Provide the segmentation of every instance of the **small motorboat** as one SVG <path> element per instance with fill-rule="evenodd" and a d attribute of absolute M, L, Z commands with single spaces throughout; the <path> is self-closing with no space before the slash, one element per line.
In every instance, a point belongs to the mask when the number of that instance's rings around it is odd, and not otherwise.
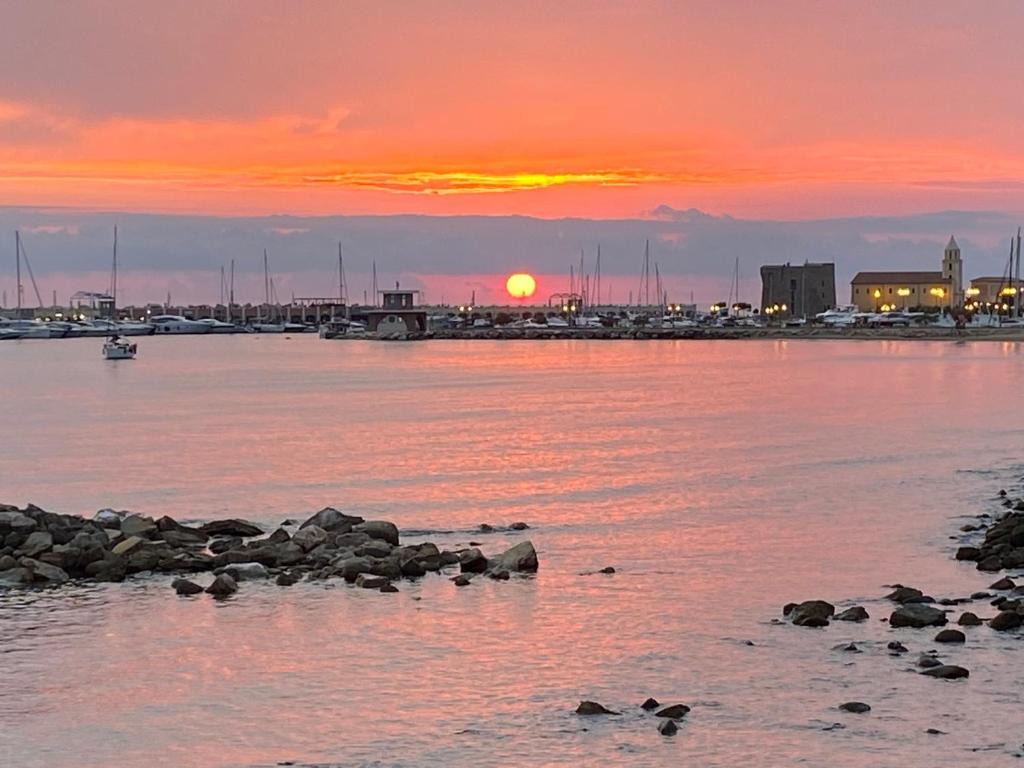
<path fill-rule="evenodd" d="M 129 342 L 119 337 L 111 337 L 103 346 L 103 354 L 105 359 L 110 360 L 134 359 L 137 352 L 137 345 Z"/>

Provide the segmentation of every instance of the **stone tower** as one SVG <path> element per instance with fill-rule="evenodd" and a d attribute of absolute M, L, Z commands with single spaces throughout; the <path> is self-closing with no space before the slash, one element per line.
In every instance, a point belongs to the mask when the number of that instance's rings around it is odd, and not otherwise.
<path fill-rule="evenodd" d="M 950 239 L 945 249 L 942 264 L 942 277 L 951 280 L 951 288 L 950 305 L 954 307 L 960 306 L 963 302 L 963 284 L 961 251 L 953 235 Z"/>

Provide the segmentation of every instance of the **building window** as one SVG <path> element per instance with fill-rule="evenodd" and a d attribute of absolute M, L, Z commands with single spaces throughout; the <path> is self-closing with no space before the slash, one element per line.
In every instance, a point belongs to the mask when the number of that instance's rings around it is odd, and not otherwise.
<path fill-rule="evenodd" d="M 888 289 L 888 293 L 891 295 L 893 293 L 893 289 L 891 287 Z"/>

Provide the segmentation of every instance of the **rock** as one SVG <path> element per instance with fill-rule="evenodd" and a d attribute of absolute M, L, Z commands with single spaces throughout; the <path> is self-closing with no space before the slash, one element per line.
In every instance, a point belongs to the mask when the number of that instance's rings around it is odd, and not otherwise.
<path fill-rule="evenodd" d="M 93 521 L 105 528 L 120 529 L 121 522 L 127 514 L 126 512 L 119 512 L 109 508 L 100 510 L 93 516 Z"/>
<path fill-rule="evenodd" d="M 12 555 L 2 555 L 0 558 L 0 571 L 4 571 L 18 567 L 18 562 Z"/>
<path fill-rule="evenodd" d="M 982 624 L 981 620 L 977 615 L 972 612 L 964 612 L 958 619 L 957 623 L 962 626 L 978 626 Z"/>
<path fill-rule="evenodd" d="M 618 715 L 619 713 L 608 709 L 597 702 L 584 700 L 580 702 L 575 712 L 578 715 L 590 716 L 591 715 Z"/>
<path fill-rule="evenodd" d="M 144 538 L 149 538 L 156 534 L 157 530 L 156 522 L 151 518 L 146 516 L 135 514 L 131 514 L 121 520 L 120 529 L 123 534 L 127 537 L 137 536 Z"/>
<path fill-rule="evenodd" d="M 971 593 L 971 600 L 976 600 L 987 599 L 992 597 L 991 593 L 983 591 Z"/>
<path fill-rule="evenodd" d="M 356 577 L 355 582 L 356 586 L 368 589 L 380 589 L 390 582 L 386 577 L 369 575 L 370 574 L 362 573 Z"/>
<path fill-rule="evenodd" d="M 612 574 L 616 573 L 616 569 L 610 565 L 599 570 L 598 573 L 603 574 Z"/>
<path fill-rule="evenodd" d="M 489 524 L 483 523 L 478 526 L 478 532 L 483 533 L 491 533 L 495 530 L 493 526 Z"/>
<path fill-rule="evenodd" d="M 889 622 L 890 626 L 895 628 L 906 627 L 921 628 L 931 626 L 942 626 L 948 622 L 944 611 L 921 604 L 904 604 L 892 612 Z"/>
<path fill-rule="evenodd" d="M 491 571 L 487 574 L 491 579 L 496 580 L 510 580 L 510 575 L 508 571 L 501 569 L 503 570 Z"/>
<path fill-rule="evenodd" d="M 315 525 L 328 532 L 335 532 L 344 533 L 352 530 L 353 526 L 364 522 L 362 517 L 347 515 L 332 507 L 326 507 L 309 518 L 301 524 L 300 529 Z"/>
<path fill-rule="evenodd" d="M 945 735 L 945 732 L 934 728 L 928 728 L 924 733 L 931 735 Z"/>
<path fill-rule="evenodd" d="M 861 649 L 859 649 L 853 641 L 848 644 L 838 646 L 837 649 L 844 652 L 861 653 Z"/>
<path fill-rule="evenodd" d="M 9 510 L 5 511 L 0 511 L 0 533 L 7 533 L 18 532 L 27 534 L 36 529 L 36 522 L 30 517 L 17 510 Z"/>
<path fill-rule="evenodd" d="M 453 583 L 458 587 L 468 586 L 471 582 L 471 577 L 467 575 L 463 574 L 458 576 L 457 576 L 452 579 Z"/>
<path fill-rule="evenodd" d="M 359 548 L 358 553 L 364 556 L 375 558 L 385 558 L 392 552 L 392 545 L 381 539 L 371 539 L 365 543 Z"/>
<path fill-rule="evenodd" d="M 481 573 L 487 570 L 488 564 L 487 558 L 476 547 L 462 551 L 459 555 L 460 570 L 463 572 L 476 573 Z"/>
<path fill-rule="evenodd" d="M 994 555 L 990 555 L 985 557 L 978 562 L 977 569 L 984 572 L 996 572 L 1002 569 L 1002 564 L 1000 558 Z"/>
<path fill-rule="evenodd" d="M 871 707 L 867 704 L 862 702 L 850 701 L 839 705 L 838 709 L 845 711 L 858 714 L 865 713 L 871 711 Z"/>
<path fill-rule="evenodd" d="M 902 653 L 908 652 L 908 650 L 903 644 L 898 641 L 890 641 L 887 645 L 887 649 L 897 654 Z"/>
<path fill-rule="evenodd" d="M 351 557 L 336 561 L 333 565 L 336 573 L 344 578 L 348 582 L 355 582 L 359 575 L 365 573 L 369 574 L 373 565 L 367 558 L 359 557 Z"/>
<path fill-rule="evenodd" d="M 14 567 L 0 571 L 0 588 L 8 587 L 21 586 L 31 584 L 33 580 L 33 573 L 28 568 L 22 567 Z"/>
<path fill-rule="evenodd" d="M 387 521 L 366 521 L 353 526 L 353 531 L 366 533 L 372 538 L 381 539 L 394 546 L 399 546 L 399 530 L 395 524 Z"/>
<path fill-rule="evenodd" d="M 641 705 L 641 709 L 646 711 L 650 711 L 656 709 L 660 706 L 659 702 L 653 698 L 647 698 Z"/>
<path fill-rule="evenodd" d="M 1008 577 L 1004 577 L 990 585 L 989 589 L 1001 591 L 1011 590 L 1015 588 L 1016 586 L 1015 582 Z"/>
<path fill-rule="evenodd" d="M 1024 621 L 1024 616 L 1014 611 L 1002 611 L 989 621 L 989 627 L 998 631 L 1005 631 L 1015 629 L 1021 626 Z"/>
<path fill-rule="evenodd" d="M 206 588 L 206 592 L 216 597 L 222 597 L 230 595 L 238 591 L 238 587 L 236 582 L 228 573 L 223 573 L 215 577 L 214 581 Z"/>
<path fill-rule="evenodd" d="M 524 522 L 514 522 L 509 526 L 510 530 L 517 531 L 526 530 L 531 527 Z"/>
<path fill-rule="evenodd" d="M 243 543 L 241 537 L 231 537 L 229 538 L 222 538 L 214 539 L 209 545 L 209 551 L 216 555 L 239 548 Z"/>
<path fill-rule="evenodd" d="M 198 531 L 178 530 L 167 530 L 159 533 L 159 537 L 170 546 L 176 548 L 202 548 L 206 543 L 208 537 Z"/>
<path fill-rule="evenodd" d="M 178 578 L 173 581 L 171 585 L 175 590 L 178 595 L 188 596 L 198 594 L 204 591 L 201 586 L 187 579 Z"/>
<path fill-rule="evenodd" d="M 966 641 L 966 637 L 962 631 L 954 629 L 943 629 L 935 636 L 934 641 L 938 643 L 963 643 Z"/>
<path fill-rule="evenodd" d="M 869 614 L 862 606 L 854 606 L 835 615 L 834 619 L 838 621 L 848 621 L 859 622 L 869 619 Z"/>
<path fill-rule="evenodd" d="M 291 540 L 290 534 L 282 528 L 278 528 L 264 540 L 269 544 L 282 544 Z"/>
<path fill-rule="evenodd" d="M 149 541 L 145 538 L 137 536 L 131 536 L 116 544 L 111 550 L 114 555 L 125 556 L 146 546 Z"/>
<path fill-rule="evenodd" d="M 942 665 L 923 670 L 920 674 L 941 679 L 947 679 L 951 680 L 965 678 L 969 677 L 969 671 L 965 668 L 954 665 Z"/>
<path fill-rule="evenodd" d="M 243 562 L 239 563 L 232 563 L 224 568 L 224 573 L 228 574 L 236 581 L 241 581 L 266 578 L 270 575 L 267 569 L 263 564 L 256 562 Z"/>
<path fill-rule="evenodd" d="M 438 557 L 442 566 L 460 564 L 460 557 L 457 553 L 449 551 L 443 551 L 439 553 Z"/>
<path fill-rule="evenodd" d="M 655 713 L 657 717 L 676 719 L 682 719 L 690 710 L 689 706 L 682 704 L 678 704 L 665 707 Z"/>
<path fill-rule="evenodd" d="M 291 537 L 291 541 L 300 547 L 304 552 L 308 552 L 326 541 L 328 537 L 327 531 L 319 526 L 312 524 L 301 528 Z"/>
<path fill-rule="evenodd" d="M 253 523 L 240 519 L 224 519 L 209 522 L 200 527 L 200 531 L 210 537 L 217 536 L 228 536 L 246 538 L 261 535 L 264 531 Z"/>
<path fill-rule="evenodd" d="M 276 580 L 276 584 L 280 586 L 290 586 L 298 582 L 301 577 L 295 573 L 281 573 Z"/>
<path fill-rule="evenodd" d="M 913 598 L 920 598 L 924 594 L 919 590 L 914 588 L 898 585 L 895 590 L 886 596 L 886 599 L 902 604 Z"/>
<path fill-rule="evenodd" d="M 658 732 L 664 736 L 674 736 L 678 731 L 678 727 L 674 720 L 668 719 L 670 720 L 664 720 L 659 723 L 657 727 Z"/>
<path fill-rule="evenodd" d="M 399 589 L 389 582 L 381 587 L 380 588 L 380 592 L 385 593 L 398 593 Z"/>
<path fill-rule="evenodd" d="M 981 551 L 976 547 L 968 546 L 964 546 L 957 549 L 955 556 L 955 559 L 959 561 L 977 561 L 981 556 Z"/>
<path fill-rule="evenodd" d="M 48 531 L 33 531 L 27 538 L 18 551 L 24 556 L 35 558 L 39 555 L 50 550 L 53 546 L 53 537 Z"/>
<path fill-rule="evenodd" d="M 536 572 L 538 568 L 538 560 L 536 551 L 530 540 L 519 543 L 489 561 L 488 566 L 491 570 L 506 570 L 510 572 Z"/>
<path fill-rule="evenodd" d="M 70 577 L 64 570 L 56 566 L 41 561 L 26 557 L 22 557 L 20 561 L 21 566 L 31 571 L 34 581 L 40 581 L 52 584 L 62 584 L 68 581 Z"/>
<path fill-rule="evenodd" d="M 828 619 L 833 616 L 835 609 L 833 605 L 825 601 L 819 600 L 801 602 L 790 610 L 789 615 L 794 625 L 808 627 L 820 627 L 828 625 Z"/>

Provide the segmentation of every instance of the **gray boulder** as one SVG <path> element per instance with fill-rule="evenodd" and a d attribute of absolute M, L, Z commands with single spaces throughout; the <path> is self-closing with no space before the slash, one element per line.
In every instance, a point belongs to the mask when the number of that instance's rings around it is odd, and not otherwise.
<path fill-rule="evenodd" d="M 365 573 L 369 574 L 373 566 L 369 559 L 361 557 L 350 557 L 339 561 L 335 561 L 333 565 L 335 572 L 349 582 L 355 582 L 359 575 Z"/>
<path fill-rule="evenodd" d="M 365 521 L 354 526 L 353 530 L 357 532 L 362 532 L 367 534 L 372 538 L 381 539 L 394 546 L 399 546 L 399 530 L 395 524 L 387 521 Z"/>
<path fill-rule="evenodd" d="M 839 705 L 839 709 L 848 712 L 859 714 L 869 712 L 871 709 L 870 705 L 862 702 L 851 701 Z"/>
<path fill-rule="evenodd" d="M 393 546 L 383 539 L 370 539 L 358 548 L 357 553 L 366 557 L 379 558 L 387 557 L 392 552 Z"/>
<path fill-rule="evenodd" d="M 869 616 L 868 612 L 861 606 L 854 606 L 835 615 L 834 619 L 838 621 L 849 621 L 858 622 L 868 620 Z"/>
<path fill-rule="evenodd" d="M 937 643 L 965 643 L 966 637 L 962 631 L 954 629 L 943 629 L 935 636 L 934 641 Z"/>
<path fill-rule="evenodd" d="M 26 557 L 23 557 L 20 561 L 21 565 L 31 571 L 33 576 L 34 581 L 40 581 L 52 584 L 61 584 L 69 581 L 69 576 L 63 569 L 45 562 Z"/>
<path fill-rule="evenodd" d="M 355 580 L 356 586 L 368 589 L 380 589 L 390 582 L 388 579 L 382 576 L 375 576 L 364 573 L 360 573 Z"/>
<path fill-rule="evenodd" d="M 300 529 L 314 525 L 328 532 L 349 532 L 353 526 L 363 522 L 363 518 L 345 514 L 331 507 L 326 507 L 309 518 L 301 524 Z"/>
<path fill-rule="evenodd" d="M 678 704 L 665 707 L 654 713 L 658 717 L 676 719 L 680 719 L 690 712 L 691 708 L 683 704 Z"/>
<path fill-rule="evenodd" d="M 36 524 L 35 520 L 19 511 L 9 510 L 0 512 L 0 533 L 20 532 L 26 534 L 32 531 L 36 528 Z"/>
<path fill-rule="evenodd" d="M 93 517 L 93 521 L 105 528 L 120 529 L 121 521 L 126 517 L 128 513 L 123 511 L 117 511 L 108 508 L 99 510 Z"/>
<path fill-rule="evenodd" d="M 224 597 L 237 592 L 238 588 L 236 581 L 227 573 L 223 573 L 215 577 L 214 581 L 206 588 L 206 592 L 216 597 Z"/>
<path fill-rule="evenodd" d="M 904 627 L 921 628 L 932 626 L 941 626 L 947 624 L 947 617 L 943 611 L 924 604 L 912 603 L 903 605 L 892 612 L 889 623 L 891 627 L 898 628 Z"/>
<path fill-rule="evenodd" d="M 923 592 L 914 588 L 898 585 L 891 594 L 886 595 L 886 599 L 902 604 L 910 600 L 923 597 Z"/>
<path fill-rule="evenodd" d="M 28 568 L 22 567 L 15 567 L 0 571 L 0 588 L 14 587 L 27 585 L 32 583 L 33 579 L 33 573 Z"/>
<path fill-rule="evenodd" d="M 1024 621 L 1024 616 L 1014 611 L 1002 611 L 989 621 L 989 627 L 998 631 L 1005 631 L 1015 629 L 1021 626 Z"/>
<path fill-rule="evenodd" d="M 53 546 L 53 537 L 49 532 L 43 531 L 33 531 L 27 538 L 20 548 L 19 552 L 21 555 L 34 558 L 41 554 L 50 550 Z"/>
<path fill-rule="evenodd" d="M 459 553 L 459 562 L 461 571 L 471 573 L 482 573 L 487 570 L 488 564 L 487 558 L 476 548 L 470 548 Z"/>
<path fill-rule="evenodd" d="M 236 581 L 242 581 L 267 578 L 270 575 L 267 569 L 263 564 L 256 562 L 243 562 L 230 564 L 224 568 L 224 573 L 228 574 Z"/>
<path fill-rule="evenodd" d="M 145 538 L 137 536 L 131 536 L 116 544 L 111 550 L 114 555 L 125 556 L 146 546 L 149 541 Z"/>
<path fill-rule="evenodd" d="M 578 715 L 588 716 L 599 715 L 618 715 L 619 713 L 611 710 L 596 702 L 584 700 L 580 702 L 575 712 Z"/>
<path fill-rule="evenodd" d="M 178 595 L 187 596 L 198 594 L 204 591 L 201 586 L 187 579 L 178 578 L 174 580 L 171 585 L 175 590 Z"/>
<path fill-rule="evenodd" d="M 538 568 L 538 560 L 536 551 L 530 541 L 523 541 L 495 557 L 488 562 L 489 569 L 497 571 L 502 570 L 512 572 L 536 572 Z"/>
<path fill-rule="evenodd" d="M 663 720 L 658 724 L 657 729 L 660 734 L 664 736 L 674 736 L 678 731 L 678 727 L 675 721 L 670 719 Z"/>
<path fill-rule="evenodd" d="M 788 613 L 794 625 L 806 627 L 820 627 L 828 625 L 828 621 L 834 614 L 835 609 L 833 605 L 825 601 L 819 600 L 810 600 L 795 605 Z"/>
<path fill-rule="evenodd" d="M 304 526 L 291 537 L 291 541 L 301 547 L 303 551 L 308 552 L 326 541 L 328 537 L 327 531 L 314 524 L 308 526 Z"/>
<path fill-rule="evenodd" d="M 121 521 L 120 529 L 126 537 L 136 536 L 144 538 L 151 538 L 158 531 L 156 523 L 152 518 L 136 514 L 130 514 Z"/>
<path fill-rule="evenodd" d="M 975 613 L 967 611 L 963 613 L 958 619 L 957 623 L 962 626 L 978 626 L 982 624 L 981 620 Z"/>

